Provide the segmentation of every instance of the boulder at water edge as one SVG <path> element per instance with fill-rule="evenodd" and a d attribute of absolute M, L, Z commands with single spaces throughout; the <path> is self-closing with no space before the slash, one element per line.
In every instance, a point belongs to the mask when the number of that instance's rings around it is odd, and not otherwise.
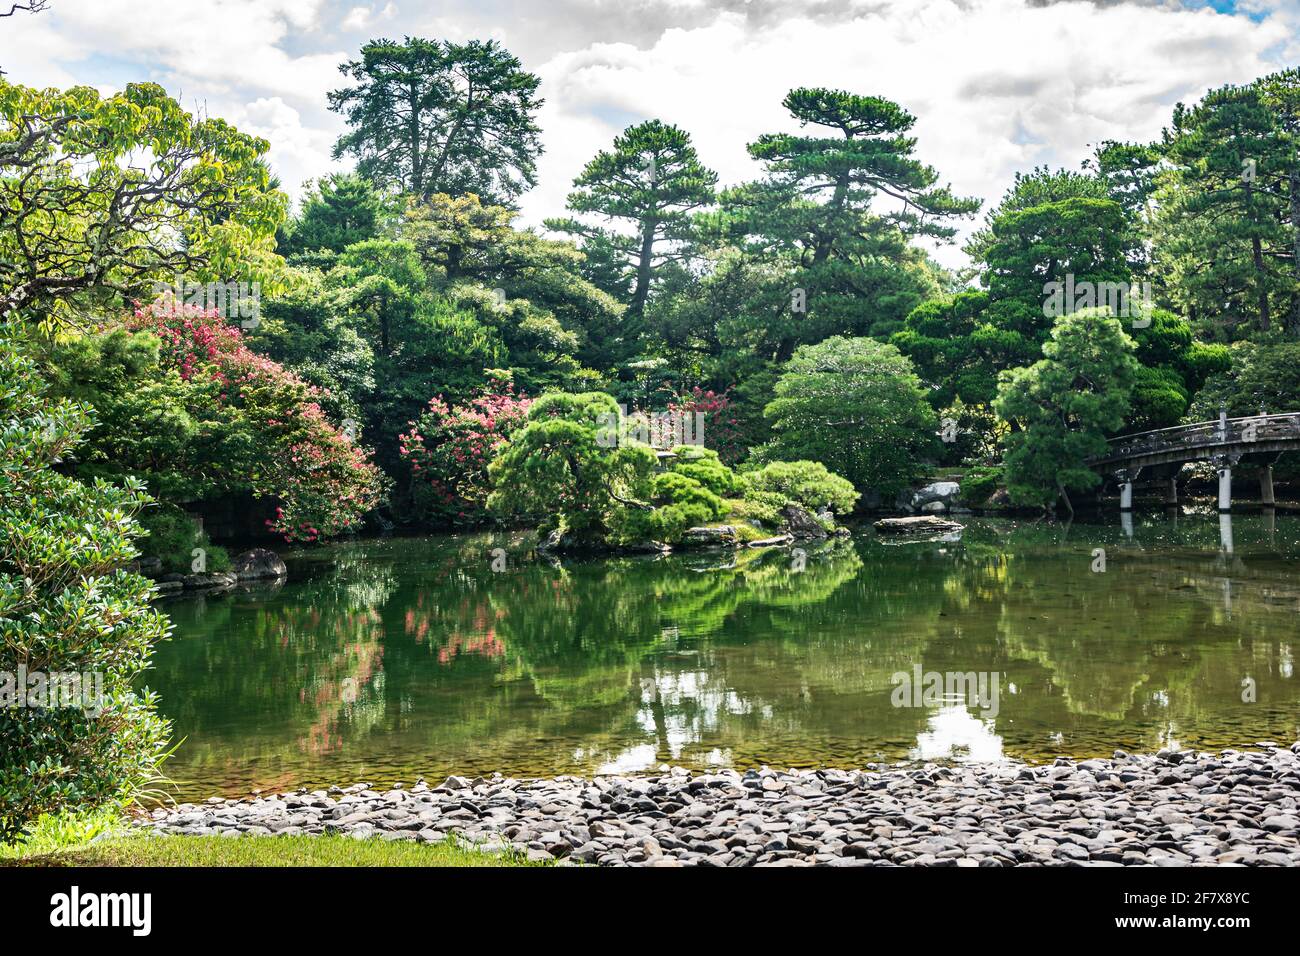
<path fill-rule="evenodd" d="M 907 534 L 923 534 L 946 533 L 963 530 L 963 526 L 955 521 L 932 515 L 880 519 L 873 524 L 877 532 Z"/>
<path fill-rule="evenodd" d="M 911 510 L 921 510 L 933 512 L 951 509 L 958 503 L 960 495 L 960 484 L 955 481 L 937 481 L 924 486 L 912 494 L 909 504 Z M 943 507 L 934 508 L 935 503 Z"/>
<path fill-rule="evenodd" d="M 287 575 L 287 569 L 282 559 L 273 551 L 258 548 L 246 551 L 234 559 L 232 569 L 239 580 L 247 580 L 283 577 Z"/>

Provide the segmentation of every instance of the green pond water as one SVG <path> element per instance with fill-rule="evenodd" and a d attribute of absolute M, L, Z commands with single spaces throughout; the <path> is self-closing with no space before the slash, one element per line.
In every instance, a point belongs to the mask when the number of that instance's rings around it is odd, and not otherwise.
<path fill-rule="evenodd" d="M 1056 524 L 969 519 L 959 539 L 901 543 L 866 530 L 794 553 L 779 550 L 555 561 L 533 553 L 528 536 L 484 535 L 364 540 L 289 555 L 289 583 L 216 596 L 164 600 L 176 628 L 147 677 L 182 742 L 166 769 L 183 798 L 365 781 L 381 783 L 496 771 L 518 776 L 646 770 L 665 763 L 701 768 L 855 766 L 881 759 L 1042 759 L 1174 746 L 1218 749 L 1300 738 L 1300 680 L 1294 668 L 1300 635 L 1300 517 L 1137 517 L 1130 528 L 1112 525 Z M 939 695 L 902 692 L 930 673 L 983 675 L 984 685 L 947 684 Z"/>

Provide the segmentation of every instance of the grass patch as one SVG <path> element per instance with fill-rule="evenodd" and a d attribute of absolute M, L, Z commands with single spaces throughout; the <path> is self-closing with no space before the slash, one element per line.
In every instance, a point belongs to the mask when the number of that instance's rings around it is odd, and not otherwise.
<path fill-rule="evenodd" d="M 17 861 L 89 844 L 91 840 L 104 834 L 125 830 L 125 823 L 116 809 L 102 808 L 94 811 L 75 810 L 43 815 L 29 825 L 16 843 L 0 845 L 0 866 L 9 861 Z"/>
<path fill-rule="evenodd" d="M 131 835 L 107 838 L 90 845 L 0 860 L 0 866 L 177 867 L 488 867 L 545 866 L 512 853 L 494 854 L 479 852 L 452 841 L 434 844 L 374 839 L 359 840 L 340 835 L 227 837 Z"/>

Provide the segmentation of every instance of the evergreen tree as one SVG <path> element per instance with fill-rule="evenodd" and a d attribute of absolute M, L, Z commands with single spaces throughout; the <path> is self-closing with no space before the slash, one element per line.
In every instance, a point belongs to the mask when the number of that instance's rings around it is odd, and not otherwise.
<path fill-rule="evenodd" d="M 750 155 L 765 164 L 766 178 L 723 192 L 723 209 L 709 221 L 720 240 L 743 243 L 749 254 L 783 259 L 790 269 L 791 310 L 802 315 L 800 334 L 782 342 L 780 359 L 787 359 L 799 342 L 814 342 L 833 334 L 884 335 L 897 329 L 908 312 L 926 298 L 941 291 L 937 276 L 923 254 L 908 244 L 919 235 L 945 241 L 956 232 L 949 220 L 976 212 L 979 200 L 955 197 L 947 187 L 937 187 L 938 173 L 914 157 L 916 139 L 907 135 L 916 119 L 897 104 L 883 98 L 823 89 L 795 89 L 782 102 L 802 125 L 817 127 L 817 134 L 767 133 L 749 146 Z"/>
<path fill-rule="evenodd" d="M 379 237 L 383 200 L 369 182 L 354 174 L 334 174 L 321 182 L 308 196 L 297 219 L 287 224 L 281 234 L 278 250 L 284 255 L 321 250 L 338 253 L 354 243 Z"/>
<path fill-rule="evenodd" d="M 1290 246 L 1289 250 L 1291 286 L 1287 323 L 1288 331 L 1300 335 L 1300 69 L 1292 69 L 1264 77 L 1256 82 L 1262 102 L 1272 113 L 1275 125 L 1274 133 L 1281 147 L 1275 151 L 1281 166 L 1278 177 L 1278 188 L 1285 201 L 1281 203 L 1281 213 L 1286 222 Z M 1279 250 L 1277 258 L 1281 264 L 1287 256 Z"/>
<path fill-rule="evenodd" d="M 540 130 L 533 118 L 543 102 L 536 94 L 541 80 L 523 69 L 518 59 L 494 41 L 472 41 L 462 44 L 408 37 L 403 44 L 380 38 L 363 46 L 360 59 L 341 64 L 340 71 L 356 83 L 329 93 L 330 109 L 344 116 L 351 129 L 334 144 L 333 157 L 355 156 L 359 173 L 379 187 L 427 197 L 439 192 L 457 195 L 471 191 L 494 203 L 509 204 L 535 183 L 535 161 L 541 151 Z"/>
<path fill-rule="evenodd" d="M 1288 181 L 1295 162 L 1295 147 L 1278 134 L 1275 117 L 1258 88 L 1227 86 L 1212 91 L 1196 106 L 1176 105 L 1172 125 L 1164 134 L 1163 150 L 1171 165 L 1156 195 L 1159 210 L 1155 220 L 1155 267 L 1174 306 L 1194 321 L 1213 323 L 1230 339 L 1249 331 L 1268 332 L 1280 307 L 1285 312 L 1295 291 L 1290 260 L 1294 244 L 1286 226 Z"/>
<path fill-rule="evenodd" d="M 1008 489 L 1013 501 L 1049 507 L 1060 498 L 1073 513 L 1069 491 L 1093 488 L 1101 478 L 1085 464 L 1087 459 L 1106 450 L 1106 436 L 1120 429 L 1128 413 L 1137 363 L 1133 356 L 1134 345 L 1117 320 L 1100 310 L 1087 310 L 1059 316 L 1043 349 L 1044 358 L 1031 366 L 1004 372 L 995 409 L 1013 428 L 1007 436 L 1004 460 Z"/>
<path fill-rule="evenodd" d="M 609 262 L 617 290 L 627 295 L 630 288 L 628 313 L 635 318 L 643 314 L 659 266 L 680 256 L 692 236 L 691 213 L 713 203 L 717 174 L 701 164 L 687 132 L 656 119 L 626 128 L 615 140 L 612 150 L 598 152 L 574 182 L 575 189 L 567 199 L 568 210 L 581 216 L 597 216 L 614 228 L 590 224 L 575 218 L 548 220 L 549 228 L 579 236 L 596 252 L 597 261 Z"/>

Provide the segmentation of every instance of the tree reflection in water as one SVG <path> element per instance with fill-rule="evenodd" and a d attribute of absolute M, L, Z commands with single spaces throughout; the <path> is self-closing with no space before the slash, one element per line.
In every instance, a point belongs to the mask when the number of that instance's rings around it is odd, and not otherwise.
<path fill-rule="evenodd" d="M 526 775 L 642 769 L 664 763 L 747 766 L 857 765 L 873 759 L 1107 754 L 1117 746 L 1149 750 L 1169 742 L 1215 747 L 1297 737 L 1292 617 L 1300 607 L 1298 519 L 1234 519 L 1232 562 L 1224 564 L 1216 519 L 1143 519 L 1132 528 L 972 521 L 959 540 L 901 543 L 880 541 L 870 532 L 809 546 L 803 570 L 785 550 L 553 561 L 535 556 L 526 537 L 485 535 L 353 542 L 291 557 L 291 581 L 280 589 L 166 602 L 177 628 L 149 679 L 185 741 L 169 769 L 187 796 L 306 784 L 404 780 L 456 771 Z M 893 707 L 893 675 L 920 665 L 928 672 L 995 672 L 1003 690 L 996 715 L 957 700 L 930 707 Z M 506 571 L 492 571 L 491 550 L 507 549 Z M 1105 573 L 1089 570 L 1097 547 L 1108 552 Z M 1254 680 L 1256 702 L 1242 703 L 1241 685 Z"/>

